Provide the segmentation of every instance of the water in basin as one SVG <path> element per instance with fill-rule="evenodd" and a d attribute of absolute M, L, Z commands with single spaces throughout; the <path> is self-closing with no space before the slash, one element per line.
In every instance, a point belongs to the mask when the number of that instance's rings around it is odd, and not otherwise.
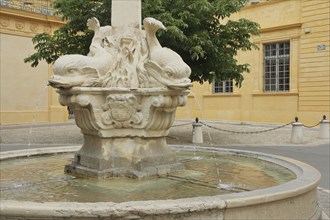
<path fill-rule="evenodd" d="M 164 176 L 140 179 L 122 178 L 100 179 L 81 177 L 77 177 L 64 173 L 63 168 L 73 157 L 73 153 L 67 153 L 42 156 L 38 156 L 1 161 L 0 172 L 1 170 L 1 200 L 13 200 L 41 202 L 117 202 L 149 200 L 157 200 L 187 198 L 202 196 L 208 196 L 246 191 L 270 187 L 284 183 L 295 178 L 295 174 L 291 171 L 281 166 L 265 161 L 243 156 L 219 153 L 178 151 L 177 158 L 185 165 L 185 170 Z"/>

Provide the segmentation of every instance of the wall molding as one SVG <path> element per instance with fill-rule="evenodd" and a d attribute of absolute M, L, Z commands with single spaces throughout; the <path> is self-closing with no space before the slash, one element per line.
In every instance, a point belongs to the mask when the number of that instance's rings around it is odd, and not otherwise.
<path fill-rule="evenodd" d="M 61 27 L 65 23 L 58 18 L 57 17 L 40 14 L 23 11 L 13 9 L 5 8 L 1 8 L 0 13 L 0 33 L 21 36 L 32 37 L 37 34 L 44 33 L 52 34 L 55 30 Z"/>
<path fill-rule="evenodd" d="M 302 24 L 303 23 L 294 23 L 292 24 L 284 25 L 271 27 L 263 28 L 260 29 L 260 33 L 264 33 L 277 31 L 289 29 L 301 28 Z"/>

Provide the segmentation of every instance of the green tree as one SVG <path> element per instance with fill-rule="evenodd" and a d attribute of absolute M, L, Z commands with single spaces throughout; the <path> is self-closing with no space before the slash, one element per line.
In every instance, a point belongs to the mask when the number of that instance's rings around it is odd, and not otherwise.
<path fill-rule="evenodd" d="M 191 67 L 192 71 L 191 80 L 200 82 L 216 80 L 234 79 L 237 85 L 241 85 L 244 72 L 249 72 L 249 64 L 239 64 L 235 57 L 239 50 L 250 50 L 258 48 L 255 44 L 249 41 L 252 35 L 258 35 L 259 29 L 259 25 L 256 23 L 243 18 L 236 21 L 229 20 L 230 15 L 240 10 L 246 4 L 248 0 L 142 0 L 142 9 L 143 17 L 153 17 L 163 22 L 167 29 L 158 32 L 158 36 L 160 43 L 164 46 L 172 49 L 181 55 L 185 62 Z M 60 56 L 66 54 L 87 54 L 93 33 L 87 29 L 86 24 L 87 19 L 93 17 L 97 17 L 102 25 L 107 25 L 111 24 L 110 18 L 111 8 L 111 0 L 56 0 L 53 4 L 57 14 L 61 16 L 63 20 L 68 21 L 65 25 L 50 35 L 44 33 L 36 35 L 32 40 L 35 45 L 36 52 L 24 60 L 26 62 L 31 62 L 31 66 L 36 67 L 41 59 L 45 59 L 47 63 L 52 63 Z"/>

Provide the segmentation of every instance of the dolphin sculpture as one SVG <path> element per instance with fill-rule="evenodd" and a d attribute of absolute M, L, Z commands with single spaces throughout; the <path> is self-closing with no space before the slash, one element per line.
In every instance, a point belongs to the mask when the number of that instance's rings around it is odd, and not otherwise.
<path fill-rule="evenodd" d="M 55 62 L 53 66 L 53 70 L 54 74 L 49 80 L 49 84 L 53 87 L 58 88 L 69 88 L 75 86 L 97 86 L 101 82 L 102 78 L 111 68 L 113 64 L 112 60 L 114 56 L 104 47 L 105 36 L 107 32 L 111 31 L 111 26 L 100 27 L 99 21 L 95 17 L 87 20 L 87 25 L 90 29 L 94 31 L 94 36 L 90 47 L 90 51 L 87 56 L 75 54 L 67 55 L 58 58 Z"/>
<path fill-rule="evenodd" d="M 158 82 L 167 87 L 171 89 L 185 89 L 191 86 L 191 81 L 189 78 L 191 71 L 190 67 L 186 64 L 178 54 L 172 50 L 168 48 L 161 46 L 156 36 L 157 30 L 162 29 L 166 29 L 162 22 L 150 17 L 146 17 L 143 22 L 146 33 L 146 39 L 148 44 L 150 60 L 144 64 L 145 68 L 151 76 L 155 78 Z"/>

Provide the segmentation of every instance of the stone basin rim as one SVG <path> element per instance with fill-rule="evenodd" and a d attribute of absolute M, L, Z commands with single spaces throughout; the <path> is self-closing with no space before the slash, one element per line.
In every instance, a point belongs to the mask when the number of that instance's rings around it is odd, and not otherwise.
<path fill-rule="evenodd" d="M 89 213 L 92 211 L 96 215 L 101 215 L 112 210 L 120 210 L 131 211 L 138 210 L 147 214 L 164 214 L 168 213 L 169 209 L 173 209 L 181 213 L 193 208 L 194 211 L 229 208 L 255 205 L 267 202 L 271 202 L 288 198 L 303 194 L 312 190 L 317 187 L 320 181 L 321 175 L 316 169 L 309 165 L 293 159 L 280 156 L 249 151 L 236 150 L 211 147 L 205 147 L 185 145 L 170 145 L 176 150 L 191 151 L 193 150 L 207 152 L 215 152 L 239 155 L 247 157 L 253 157 L 257 159 L 268 161 L 286 167 L 295 173 L 297 178 L 293 180 L 277 186 L 245 192 L 212 196 L 197 197 L 167 200 L 132 201 L 119 203 L 109 202 L 83 203 L 75 202 L 46 202 L 42 203 L 26 201 L 1 200 L 1 212 L 4 214 L 21 212 L 26 214 L 29 210 L 38 208 L 42 210 L 54 213 L 58 212 L 70 214 L 72 210 Z M 43 155 L 59 153 L 67 153 L 74 152 L 80 148 L 80 146 L 69 146 L 67 147 L 57 147 L 1 152 L 0 157 L 0 161 L 3 160 L 36 155 Z M 152 209 L 156 213 L 150 213 Z M 180 210 L 176 209 L 180 205 Z M 43 216 L 43 211 L 39 213 Z"/>

